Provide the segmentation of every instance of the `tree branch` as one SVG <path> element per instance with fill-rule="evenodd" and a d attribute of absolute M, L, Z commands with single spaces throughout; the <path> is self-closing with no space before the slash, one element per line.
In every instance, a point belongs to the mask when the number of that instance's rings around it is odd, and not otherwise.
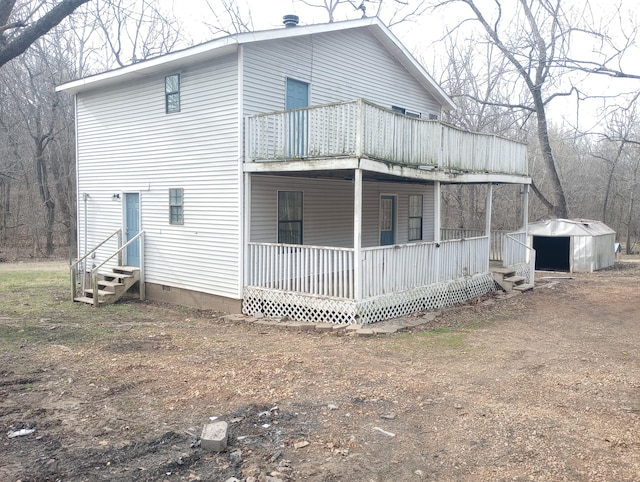
<path fill-rule="evenodd" d="M 0 67 L 27 50 L 36 40 L 56 26 L 65 18 L 81 5 L 86 3 L 91 0 L 63 0 L 55 6 L 41 17 L 34 23 L 25 28 L 20 34 L 9 42 L 0 46 Z"/>

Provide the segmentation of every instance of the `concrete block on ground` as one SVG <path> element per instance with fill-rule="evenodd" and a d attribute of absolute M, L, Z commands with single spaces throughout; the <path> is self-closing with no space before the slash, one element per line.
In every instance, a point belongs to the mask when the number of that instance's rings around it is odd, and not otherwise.
<path fill-rule="evenodd" d="M 398 329 L 395 325 L 387 325 L 389 326 L 379 327 L 373 328 L 374 335 L 375 334 L 390 334 L 395 333 L 399 330 Z"/>
<path fill-rule="evenodd" d="M 228 424 L 224 421 L 218 421 L 212 423 L 206 424 L 203 428 L 201 436 L 201 445 L 202 449 L 210 451 L 220 452 L 225 450 L 227 446 L 228 430 Z"/>
<path fill-rule="evenodd" d="M 359 324 L 351 324 L 346 327 L 346 332 L 349 333 L 357 332 L 359 330 L 363 328 L 363 325 Z"/>
<path fill-rule="evenodd" d="M 340 332 L 345 331 L 348 325 L 338 324 L 334 325 L 332 327 L 333 332 Z"/>
<path fill-rule="evenodd" d="M 321 332 L 332 332 L 334 328 L 335 325 L 334 325 L 327 323 L 318 323 L 316 324 L 315 325 L 315 330 Z"/>
<path fill-rule="evenodd" d="M 373 329 L 366 328 L 362 328 L 356 331 L 356 335 L 361 336 L 372 336 L 375 334 Z"/>

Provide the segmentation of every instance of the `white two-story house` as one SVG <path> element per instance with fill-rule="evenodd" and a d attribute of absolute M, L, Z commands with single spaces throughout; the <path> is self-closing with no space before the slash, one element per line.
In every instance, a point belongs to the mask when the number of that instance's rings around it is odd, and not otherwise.
<path fill-rule="evenodd" d="M 237 34 L 101 74 L 69 82 L 57 89 L 75 95 L 77 131 L 77 156 L 79 272 L 102 271 L 120 265 L 140 267 L 140 292 L 148 298 L 226 311 L 338 323 L 372 322 L 419 310 L 459 302 L 495 289 L 489 266 L 489 233 L 492 183 L 529 184 L 525 145 L 499 137 L 462 131 L 440 121 L 442 113 L 456 105 L 386 27 L 374 17 L 359 20 Z M 488 193 L 486 235 L 467 239 L 440 241 L 440 188 L 445 183 L 486 184 Z M 86 286 L 95 299 L 105 294 Z M 513 265 L 527 261 L 513 258 Z"/>

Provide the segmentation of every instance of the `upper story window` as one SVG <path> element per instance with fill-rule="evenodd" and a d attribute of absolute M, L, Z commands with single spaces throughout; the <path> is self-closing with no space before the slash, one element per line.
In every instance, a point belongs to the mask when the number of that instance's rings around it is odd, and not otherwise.
<path fill-rule="evenodd" d="M 165 103 L 166 113 L 180 112 L 180 74 L 173 74 L 165 77 Z"/>
<path fill-rule="evenodd" d="M 184 224 L 184 215 L 183 211 L 184 203 L 184 193 L 183 188 L 170 188 L 169 191 L 169 220 L 170 224 Z"/>

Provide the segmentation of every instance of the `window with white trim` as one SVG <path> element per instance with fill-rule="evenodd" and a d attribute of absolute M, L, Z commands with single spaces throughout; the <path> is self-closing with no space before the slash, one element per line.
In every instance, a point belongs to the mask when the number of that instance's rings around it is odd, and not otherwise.
<path fill-rule="evenodd" d="M 184 192 L 183 188 L 170 188 L 169 191 L 169 220 L 170 224 L 175 224 L 180 225 L 184 224 L 184 215 L 183 211 L 184 205 Z"/>
<path fill-rule="evenodd" d="M 165 77 L 165 106 L 167 114 L 181 111 L 180 110 L 180 74 L 173 74 Z"/>

